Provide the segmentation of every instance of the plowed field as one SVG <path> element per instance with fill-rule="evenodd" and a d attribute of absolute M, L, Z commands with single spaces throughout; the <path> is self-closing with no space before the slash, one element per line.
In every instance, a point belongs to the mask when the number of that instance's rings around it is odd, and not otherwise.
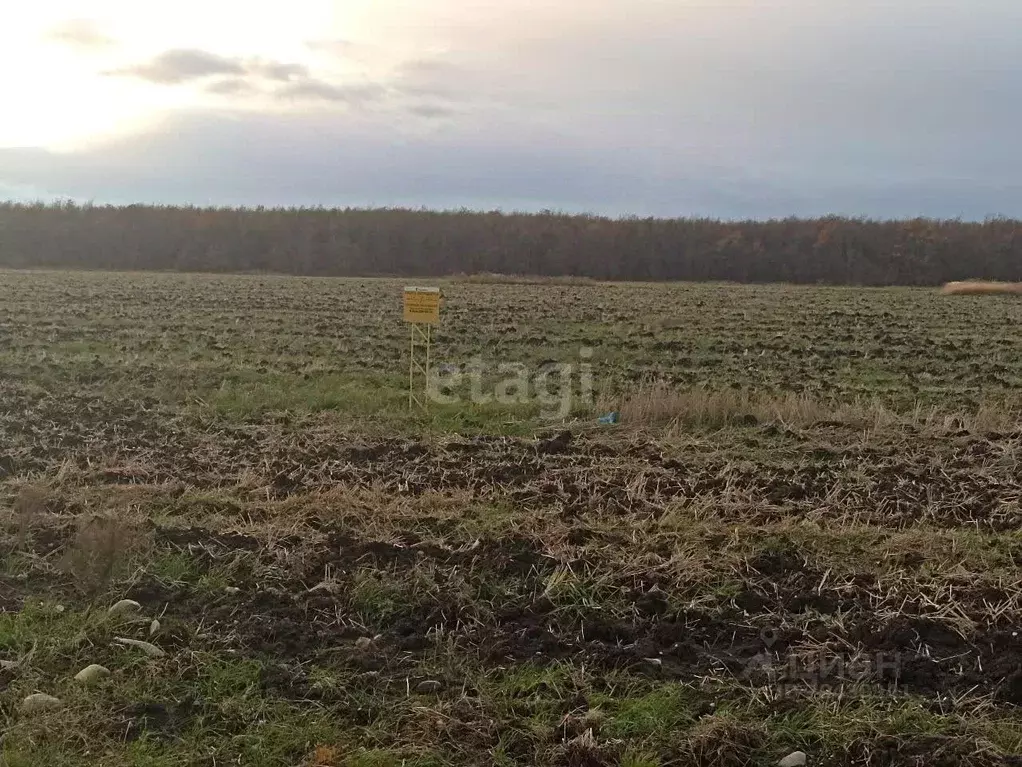
<path fill-rule="evenodd" d="M 434 349 L 436 365 L 520 363 L 528 380 L 554 363 L 591 364 L 595 403 L 574 395 L 568 417 L 550 417 L 536 401 L 432 403 L 426 411 L 407 410 L 408 338 L 396 281 L 2 271 L 0 278 L 0 717 L 4 765 L 362 765 L 769 766 L 798 750 L 814 765 L 1022 765 L 1022 424 L 1022 303 L 1014 296 L 942 296 L 936 291 L 709 285 L 443 284 L 446 299 Z M 106 668 L 88 683 L 74 676 L 91 663 Z M 602 426 L 596 418 L 615 407 L 621 422 Z M 36 692 L 58 699 L 27 704 Z"/>

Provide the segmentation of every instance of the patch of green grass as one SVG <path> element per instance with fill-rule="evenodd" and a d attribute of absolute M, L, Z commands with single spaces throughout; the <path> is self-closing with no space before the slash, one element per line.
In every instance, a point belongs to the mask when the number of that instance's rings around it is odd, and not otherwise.
<path fill-rule="evenodd" d="M 223 594 L 226 589 L 232 585 L 233 580 L 223 568 L 214 567 L 201 575 L 196 585 L 197 591 L 212 594 Z"/>
<path fill-rule="evenodd" d="M 4 554 L 0 558 L 0 572 L 5 576 L 15 580 L 26 578 L 33 568 L 37 563 L 36 559 L 31 555 L 21 551 L 12 551 L 8 549 L 1 552 Z"/>
<path fill-rule="evenodd" d="M 613 614 L 627 610 L 627 602 L 623 598 L 620 590 L 593 570 L 574 568 L 567 566 L 561 566 L 554 570 L 547 579 L 542 595 L 550 600 L 563 615 L 578 618 L 595 613 Z"/>
<path fill-rule="evenodd" d="M 397 615 L 408 610 L 411 603 L 410 588 L 409 583 L 400 579 L 395 573 L 388 571 L 378 571 L 368 568 L 362 568 L 353 573 L 351 595 L 352 607 L 366 620 L 372 623 L 385 622 Z"/>
<path fill-rule="evenodd" d="M 194 755 L 189 753 L 191 749 L 170 747 L 160 739 L 144 735 L 137 740 L 124 746 L 123 750 L 119 754 L 116 750 L 106 756 L 112 760 L 121 760 L 121 764 L 129 764 L 133 767 L 178 767 L 182 759 Z"/>
<path fill-rule="evenodd" d="M 260 682 L 263 672 L 263 663 L 254 659 L 223 658 L 207 653 L 194 655 L 191 661 L 195 664 L 199 682 L 198 686 L 204 698 L 213 701 L 217 701 L 227 697 L 244 697 L 254 695 L 261 696 Z"/>
<path fill-rule="evenodd" d="M 507 723 L 501 732 L 501 749 L 506 753 L 517 753 L 535 748 L 554 737 L 568 708 L 568 702 L 577 694 L 587 689 L 584 670 L 567 663 L 557 663 L 547 666 L 524 663 L 511 667 L 499 674 L 487 676 L 477 683 L 494 712 Z"/>
<path fill-rule="evenodd" d="M 661 767 L 662 762 L 656 754 L 645 752 L 627 751 L 622 755 L 620 767 Z"/>
<path fill-rule="evenodd" d="M 366 416 L 399 412 L 408 406 L 400 378 L 377 375 L 355 378 L 351 376 L 326 373 L 305 376 L 272 372 L 246 374 L 234 373 L 223 380 L 217 389 L 209 395 L 209 405 L 215 414 L 230 421 L 243 422 L 260 418 L 270 413 L 290 412 L 296 414 L 334 411 L 351 416 Z"/>
<path fill-rule="evenodd" d="M 202 577 L 204 569 L 196 559 L 185 551 L 163 551 L 146 565 L 146 570 L 150 575 L 168 583 L 177 583 L 194 584 Z"/>
<path fill-rule="evenodd" d="M 980 720 L 976 725 L 977 731 L 1005 754 L 1022 755 L 1022 722 L 1017 717 L 1009 716 L 997 716 Z"/>
<path fill-rule="evenodd" d="M 431 432 L 440 433 L 476 435 L 480 434 L 495 435 L 522 436 L 534 432 L 540 421 L 540 407 L 535 404 L 521 404 L 517 405 L 493 403 L 483 404 L 466 402 L 458 405 L 427 404 L 424 410 L 412 411 L 412 423 Z"/>
<path fill-rule="evenodd" d="M 242 375 L 232 373 L 199 399 L 207 404 L 204 413 L 232 423 L 245 423 L 279 413 L 293 419 L 311 414 L 328 413 L 335 418 L 355 421 L 372 431 L 511 434 L 525 434 L 535 429 L 541 408 L 538 404 L 474 403 L 466 400 L 453 406 L 431 401 L 423 390 L 415 393 L 424 406 L 409 404 L 407 378 L 381 374 L 353 374 L 317 373 L 306 376 L 270 372 L 257 375 Z"/>
<path fill-rule="evenodd" d="M 625 739 L 640 739 L 668 731 L 674 733 L 688 729 L 697 719 L 697 712 L 704 699 L 689 686 L 678 684 L 665 684 L 639 697 L 626 697 L 599 695 L 594 697 L 592 704 L 607 712 L 608 719 L 602 731 L 610 736 Z"/>
<path fill-rule="evenodd" d="M 207 720 L 204 725 L 192 726 L 171 739 L 153 732 L 131 742 L 99 738 L 76 728 L 90 725 L 88 721 L 72 721 L 65 719 L 62 731 L 32 726 L 16 727 L 7 733 L 4 743 L 4 756 L 8 763 L 32 767 L 51 765 L 98 763 L 112 767 L 145 765 L 149 767 L 210 762 L 249 765 L 253 767 L 290 767 L 301 763 L 318 745 L 342 742 L 344 730 L 328 712 L 313 709 L 299 710 L 286 702 L 267 702 L 245 709 L 223 703 L 218 711 L 219 720 Z M 93 746 L 86 754 L 81 751 L 82 739 L 92 740 Z"/>
<path fill-rule="evenodd" d="M 487 681 L 489 691 L 499 697 L 526 699 L 533 697 L 540 698 L 558 698 L 568 695 L 574 688 L 573 677 L 577 670 L 568 664 L 555 664 L 547 666 L 524 663 L 512 667 L 498 677 Z"/>
<path fill-rule="evenodd" d="M 257 660 L 201 652 L 179 657 L 176 662 L 143 662 L 115 670 L 114 675 L 88 688 L 66 679 L 45 679 L 59 669 L 45 657 L 38 660 L 46 663 L 33 685 L 65 700 L 65 709 L 38 717 L 21 717 L 4 739 L 4 754 L 10 764 L 36 765 L 81 763 L 83 744 L 88 744 L 89 757 L 107 765 L 143 765 L 189 764 L 213 758 L 219 763 L 282 767 L 298 764 L 319 744 L 342 743 L 347 730 L 339 716 L 309 702 L 284 701 L 266 693 L 261 684 L 263 664 Z M 139 738 L 124 743 L 120 713 L 139 706 L 149 707 L 155 718 Z"/>
<path fill-rule="evenodd" d="M 31 655 L 33 665 L 45 667 L 85 644 L 87 629 L 105 624 L 103 613 L 96 613 L 91 616 L 60 604 L 31 599 L 26 601 L 21 610 L 17 611 L 0 612 L 0 650 L 8 659 L 15 660 Z"/>
<path fill-rule="evenodd" d="M 743 721 L 761 721 L 766 725 L 770 740 L 779 749 L 839 749 L 854 738 L 869 738 L 878 735 L 948 735 L 962 732 L 963 721 L 958 716 L 937 714 L 922 699 L 907 695 L 895 697 L 863 692 L 857 695 L 849 695 L 845 700 L 828 705 L 822 700 L 808 700 L 781 713 L 767 711 L 757 703 L 733 698 L 719 707 L 718 713 Z"/>

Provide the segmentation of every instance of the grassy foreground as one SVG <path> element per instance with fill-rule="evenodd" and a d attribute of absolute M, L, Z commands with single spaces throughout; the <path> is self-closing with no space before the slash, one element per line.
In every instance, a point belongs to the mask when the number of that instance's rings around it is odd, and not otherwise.
<path fill-rule="evenodd" d="M 0 765 L 629 765 L 771 765 L 799 750 L 815 765 L 992 765 L 1017 763 L 1022 750 L 1022 507 L 1017 389 L 1022 377 L 1022 304 L 1009 296 L 942 296 L 937 291 L 668 285 L 449 283 L 437 363 L 481 366 L 484 393 L 501 384 L 497 363 L 519 363 L 532 391 L 512 403 L 472 404 L 464 380 L 459 402 L 410 413 L 406 407 L 407 331 L 400 321 L 400 281 L 4 272 L 0 276 Z M 537 402 L 535 375 L 553 363 L 592 364 L 593 402 L 576 374 L 562 384 L 573 392 L 567 419 L 544 414 L 564 391 Z M 595 418 L 614 407 L 622 422 L 604 427 Z M 74 677 L 92 663 L 106 669 L 85 682 Z"/>

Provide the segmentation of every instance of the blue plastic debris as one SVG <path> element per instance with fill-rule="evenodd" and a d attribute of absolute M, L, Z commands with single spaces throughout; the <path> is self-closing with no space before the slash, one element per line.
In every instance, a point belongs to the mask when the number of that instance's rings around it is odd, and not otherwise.
<path fill-rule="evenodd" d="M 609 425 L 618 423 L 620 417 L 618 411 L 613 411 L 609 413 L 598 418 L 598 422 L 601 424 Z"/>

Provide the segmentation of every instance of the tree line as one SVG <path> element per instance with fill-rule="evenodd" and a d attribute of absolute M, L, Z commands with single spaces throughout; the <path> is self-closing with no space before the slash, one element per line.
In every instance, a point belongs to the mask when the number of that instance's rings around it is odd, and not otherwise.
<path fill-rule="evenodd" d="M 734 222 L 708 219 L 612 218 L 584 215 L 390 209 L 222 208 L 0 203 L 0 266 L 18 268 L 63 268 L 224 272 L 268 272 L 301 275 L 439 277 L 448 275 L 489 273 L 546 276 L 574 275 L 602 280 L 663 280 L 812 283 L 872 285 L 933 285 L 960 279 L 1022 280 L 1022 229 L 1019 221 L 1000 218 L 980 222 L 922 219 L 887 221 L 835 217 Z"/>

